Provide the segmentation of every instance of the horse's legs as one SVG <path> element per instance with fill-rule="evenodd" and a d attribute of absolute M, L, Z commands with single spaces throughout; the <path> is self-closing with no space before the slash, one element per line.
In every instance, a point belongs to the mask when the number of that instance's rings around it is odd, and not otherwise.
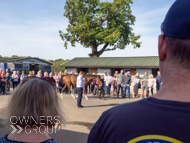
<path fill-rule="evenodd" d="M 85 86 L 84 91 L 86 100 L 88 100 L 87 93 L 87 86 Z"/>
<path fill-rule="evenodd" d="M 66 87 L 66 83 L 65 86 L 62 88 L 60 96 L 62 97 L 60 98 L 63 98 L 62 94 Z"/>
<path fill-rule="evenodd" d="M 73 99 L 77 99 L 76 98 L 73 94 L 74 92 L 73 88 L 74 89 L 72 85 L 71 86 L 70 88 L 71 92 L 71 97 L 72 95 Z"/>

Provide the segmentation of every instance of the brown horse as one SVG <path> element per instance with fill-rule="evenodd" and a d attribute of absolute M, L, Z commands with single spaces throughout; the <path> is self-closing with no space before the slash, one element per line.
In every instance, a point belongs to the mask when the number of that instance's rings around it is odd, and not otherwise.
<path fill-rule="evenodd" d="M 62 89 L 62 93 L 63 91 L 67 86 L 68 88 L 71 92 L 71 97 L 72 95 L 73 99 L 77 99 L 76 98 L 73 94 L 74 90 L 73 90 L 74 88 L 72 87 L 76 87 L 76 84 L 78 75 L 67 74 L 69 75 L 65 75 L 63 76 L 63 80 L 65 84 L 65 85 Z M 96 80 L 97 83 L 101 86 L 102 86 L 102 83 L 100 79 L 100 76 L 90 75 L 85 75 L 84 74 L 83 79 L 85 83 L 84 87 L 85 91 L 84 90 L 85 94 L 85 97 L 88 101 L 88 98 L 86 94 L 87 94 L 87 88 L 91 81 Z M 62 94 L 61 95 L 62 97 Z"/>

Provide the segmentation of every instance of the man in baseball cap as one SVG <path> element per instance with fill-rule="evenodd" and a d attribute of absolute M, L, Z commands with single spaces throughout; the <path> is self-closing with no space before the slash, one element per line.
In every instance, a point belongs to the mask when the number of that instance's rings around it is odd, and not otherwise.
<path fill-rule="evenodd" d="M 188 76 L 190 72 L 190 0 L 176 0 L 169 10 L 162 24 L 161 28 L 162 32 L 159 36 L 158 48 L 160 64 L 160 69 L 163 82 L 162 87 L 156 95 L 136 102 L 124 104 L 105 111 L 92 129 L 88 139 L 88 143 L 149 143 L 157 142 L 160 143 L 190 143 L 190 139 L 189 135 L 190 131 L 189 123 L 190 119 L 190 76 Z"/>

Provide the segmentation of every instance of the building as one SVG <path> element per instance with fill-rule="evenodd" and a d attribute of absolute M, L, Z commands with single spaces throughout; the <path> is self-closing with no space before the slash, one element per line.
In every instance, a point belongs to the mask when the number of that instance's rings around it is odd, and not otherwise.
<path fill-rule="evenodd" d="M 112 76 L 114 75 L 115 71 L 119 71 L 123 68 L 125 72 L 130 71 L 132 76 L 133 76 L 137 73 L 140 73 L 140 77 L 142 77 L 143 76 L 145 71 L 147 71 L 149 75 L 150 74 L 152 73 L 155 77 L 157 74 L 158 69 L 159 71 L 159 58 L 158 56 L 155 56 L 151 57 L 109 57 L 89 58 L 75 58 L 59 66 L 64 67 L 68 70 L 69 73 L 71 71 L 75 73 L 77 72 L 77 73 L 82 70 L 83 71 L 86 73 L 90 73 L 90 74 L 94 73 L 99 74 L 103 74 L 104 72 L 105 71 L 110 72 Z"/>
<path fill-rule="evenodd" d="M 40 70 L 43 72 L 47 71 L 48 73 L 51 72 L 52 64 L 48 62 L 38 58 L 30 57 L 26 57 L 28 58 L 0 58 L 0 68 L 4 70 L 7 68 L 12 72 L 13 71 L 26 71 L 24 72 L 28 71 L 32 71 L 34 70 L 36 72 Z"/>

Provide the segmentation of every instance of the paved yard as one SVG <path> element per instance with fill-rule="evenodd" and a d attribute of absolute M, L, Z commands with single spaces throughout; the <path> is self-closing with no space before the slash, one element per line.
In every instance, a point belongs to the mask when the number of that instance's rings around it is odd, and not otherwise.
<path fill-rule="evenodd" d="M 93 96 L 92 94 L 88 94 L 89 100 L 85 100 L 87 99 L 83 98 L 82 103 L 85 107 L 81 109 L 82 108 L 77 108 L 76 103 L 77 105 L 77 101 L 73 99 L 72 98 L 70 94 L 65 94 L 67 95 L 63 95 L 62 103 L 64 107 L 65 114 L 68 122 L 64 128 L 53 134 L 50 134 L 50 136 L 54 137 L 57 141 L 61 142 L 74 143 L 72 142 L 79 143 L 85 143 L 87 139 L 89 132 L 93 125 L 104 111 L 108 109 L 123 103 L 131 102 L 139 100 L 138 98 L 133 99 L 124 99 L 120 97 L 119 99 L 113 96 L 105 99 L 107 100 L 100 99 L 96 96 Z M 10 96 L 11 98 L 12 91 L 7 95 L 1 95 L 0 98 L 0 109 L 2 109 L 7 103 Z M 0 136 L 10 132 L 10 130 L 8 129 L 3 128 L 1 124 L 0 125 Z"/>

